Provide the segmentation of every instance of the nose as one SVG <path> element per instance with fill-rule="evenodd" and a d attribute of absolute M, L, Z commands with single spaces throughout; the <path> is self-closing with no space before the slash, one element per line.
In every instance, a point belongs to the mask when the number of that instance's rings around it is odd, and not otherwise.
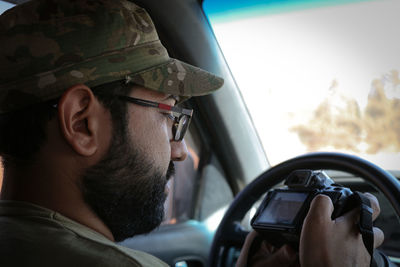
<path fill-rule="evenodd" d="M 181 141 L 172 141 L 170 142 L 171 146 L 171 160 L 174 161 L 181 161 L 185 160 L 188 154 L 188 150 L 185 142 L 184 139 Z"/>

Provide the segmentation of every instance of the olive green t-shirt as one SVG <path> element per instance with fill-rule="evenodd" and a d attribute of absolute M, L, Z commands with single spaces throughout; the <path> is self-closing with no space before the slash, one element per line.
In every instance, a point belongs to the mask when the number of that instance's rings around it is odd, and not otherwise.
<path fill-rule="evenodd" d="M 39 206 L 24 202 L 10 201 L 0 201 L 0 266 L 92 266 L 169 266 L 160 260 L 148 254 L 120 246 L 109 240 L 101 234 L 58 213 Z"/>

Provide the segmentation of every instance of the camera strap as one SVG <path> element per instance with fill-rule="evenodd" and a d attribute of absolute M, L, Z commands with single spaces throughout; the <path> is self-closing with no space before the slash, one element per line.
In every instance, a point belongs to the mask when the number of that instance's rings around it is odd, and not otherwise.
<path fill-rule="evenodd" d="M 360 232 L 362 236 L 363 242 L 367 250 L 371 256 L 371 263 L 372 265 L 373 255 L 374 238 L 373 227 L 372 217 L 373 209 L 371 208 L 371 204 L 370 201 L 365 195 L 361 193 L 356 191 L 355 193 L 354 191 L 354 196 L 360 207 L 360 216 L 358 226 Z"/>

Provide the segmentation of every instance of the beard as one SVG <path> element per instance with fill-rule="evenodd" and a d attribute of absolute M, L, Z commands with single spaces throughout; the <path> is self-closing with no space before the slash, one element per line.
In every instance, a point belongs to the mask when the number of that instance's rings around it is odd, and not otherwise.
<path fill-rule="evenodd" d="M 174 165 L 171 160 L 166 174 L 161 170 L 155 167 L 152 161 L 147 159 L 145 153 L 139 149 L 135 149 L 125 131 L 115 133 L 108 152 L 102 160 L 85 171 L 80 184 L 83 194 L 84 200 L 105 224 L 110 230 L 113 235 L 114 239 L 118 242 L 138 234 L 147 233 L 159 226 L 164 217 L 164 204 L 167 194 L 165 190 L 166 183 L 174 173 Z"/>

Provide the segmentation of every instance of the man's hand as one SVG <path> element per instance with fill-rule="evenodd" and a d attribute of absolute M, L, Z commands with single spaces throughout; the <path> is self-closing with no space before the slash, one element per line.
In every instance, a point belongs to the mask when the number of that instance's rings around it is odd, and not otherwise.
<path fill-rule="evenodd" d="M 362 241 L 362 237 L 358 229 L 357 224 L 359 217 L 359 210 L 357 209 L 347 213 L 331 221 L 331 215 L 334 208 L 332 202 L 329 197 L 322 195 L 318 195 L 313 200 L 309 211 L 304 221 L 300 239 L 300 247 L 299 252 L 300 262 L 302 267 L 315 267 L 320 266 L 324 267 L 339 266 L 343 267 L 370 266 L 370 256 Z M 366 193 L 366 195 L 370 200 L 373 211 L 372 219 L 375 220 L 381 211 L 377 200 L 373 195 Z M 374 228 L 374 249 L 383 243 L 384 237 L 383 232 L 378 228 Z"/>
<path fill-rule="evenodd" d="M 245 266 L 258 267 L 266 266 L 273 267 L 292 267 L 299 266 L 298 255 L 290 246 L 286 245 L 283 246 L 279 249 L 277 249 L 271 245 L 264 241 L 262 241 L 260 246 L 256 248 L 250 256 L 249 254 L 251 249 L 254 244 L 254 240 L 259 237 L 254 230 L 247 235 L 245 243 L 242 248 L 240 256 L 237 262 L 236 267 L 247 267 Z"/>

